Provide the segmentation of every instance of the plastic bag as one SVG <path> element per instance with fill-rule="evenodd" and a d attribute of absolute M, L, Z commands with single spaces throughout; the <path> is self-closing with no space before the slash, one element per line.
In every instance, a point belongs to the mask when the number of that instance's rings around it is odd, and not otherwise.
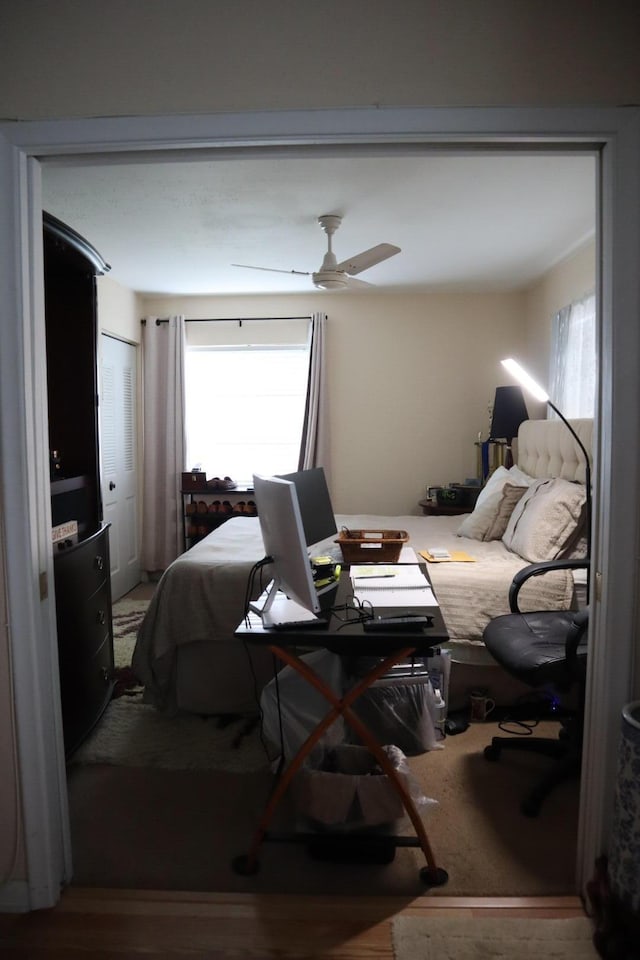
<path fill-rule="evenodd" d="M 313 829 L 326 829 L 348 831 L 383 827 L 400 821 L 406 813 L 402 800 L 394 785 L 381 769 L 375 756 L 365 747 L 352 744 L 343 744 L 336 747 L 328 748 L 310 758 L 296 778 L 294 791 L 297 813 L 308 820 Z M 417 808 L 423 809 L 436 804 L 436 800 L 426 797 L 410 770 L 404 753 L 395 745 L 388 745 L 383 748 Z"/>
<path fill-rule="evenodd" d="M 331 708 L 329 701 L 292 667 L 286 666 L 264 687 L 260 700 L 262 715 L 262 725 L 264 736 L 279 750 L 282 736 L 282 754 L 287 762 L 293 757 Z M 326 650 L 320 650 L 300 657 L 338 697 L 343 695 L 346 681 L 342 658 Z M 323 747 L 341 744 L 345 739 L 345 721 L 340 716 L 328 729 L 322 739 Z M 278 710 L 278 694 L 280 705 Z"/>

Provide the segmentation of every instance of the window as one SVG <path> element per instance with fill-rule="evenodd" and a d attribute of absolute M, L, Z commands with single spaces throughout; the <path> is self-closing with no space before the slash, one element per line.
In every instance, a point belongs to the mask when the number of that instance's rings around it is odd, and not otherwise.
<path fill-rule="evenodd" d="M 297 471 L 305 407 L 309 366 L 309 349 L 307 345 L 290 345 L 255 345 L 188 347 L 185 358 L 187 463 L 190 470 L 199 464 L 209 478 L 229 476 L 237 482 L 250 482 L 254 473 L 269 475 Z"/>
<path fill-rule="evenodd" d="M 595 331 L 595 297 L 593 294 L 562 309 L 553 319 L 550 373 L 550 396 L 552 401 L 562 412 L 564 416 L 572 418 L 593 417 L 595 409 L 596 367 Z"/>

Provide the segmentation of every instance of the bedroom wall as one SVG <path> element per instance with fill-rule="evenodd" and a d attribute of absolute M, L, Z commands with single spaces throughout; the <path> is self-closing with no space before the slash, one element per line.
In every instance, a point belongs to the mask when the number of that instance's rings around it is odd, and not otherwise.
<path fill-rule="evenodd" d="M 100 333 L 109 334 L 133 344 L 139 344 L 141 339 L 141 328 L 140 319 L 143 315 L 140 295 L 123 286 L 106 274 L 97 278 L 97 298 L 98 324 Z"/>
<path fill-rule="evenodd" d="M 548 271 L 539 282 L 529 287 L 524 296 L 526 352 L 531 374 L 546 386 L 549 382 L 549 367 L 551 340 L 552 320 L 560 309 L 594 291 L 596 278 L 596 248 L 595 239 L 591 239 Z"/>
<path fill-rule="evenodd" d="M 499 360 L 507 349 L 520 354 L 524 348 L 524 320 L 521 294 L 486 294 L 390 295 L 382 293 L 349 295 L 315 293 L 307 296 L 263 297 L 142 298 L 144 313 L 163 316 L 182 312 L 187 318 L 310 315 L 314 310 L 327 313 L 327 403 L 331 452 L 330 463 L 325 463 L 335 510 L 346 513 L 415 514 L 427 485 L 462 480 L 476 474 L 476 451 L 474 443 L 479 431 L 487 432 L 489 421 L 487 407 L 493 397 L 499 374 Z"/>
<path fill-rule="evenodd" d="M 112 0 L 107 8 L 96 0 L 27 0 L 3 5 L 0 34 L 5 39 L 0 65 L 0 116 L 18 118 L 100 116 L 402 105 L 464 106 L 638 104 L 640 69 L 637 55 L 638 7 L 634 0 L 609 0 L 607 4 L 570 0 L 541 3 L 532 0 L 356 0 L 324 0 L 320 4 L 294 0 L 238 0 L 227 4 L 208 0 L 154 0 L 152 17 L 146 0 Z"/>

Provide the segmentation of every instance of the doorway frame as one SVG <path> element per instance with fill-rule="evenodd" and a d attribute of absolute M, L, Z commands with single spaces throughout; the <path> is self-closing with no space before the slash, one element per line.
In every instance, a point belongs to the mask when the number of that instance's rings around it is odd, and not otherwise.
<path fill-rule="evenodd" d="M 6 532 L 6 584 L 22 812 L 24 878 L 10 886 L 10 907 L 28 910 L 54 905 L 73 874 L 56 661 L 57 647 L 52 562 L 48 533 L 50 525 L 42 267 L 40 160 L 111 155 L 173 153 L 178 160 L 184 151 L 365 145 L 377 148 L 416 144 L 454 151 L 479 148 L 500 150 L 526 146 L 533 149 L 590 151 L 598 156 L 598 274 L 600 377 L 598 428 L 594 453 L 594 556 L 596 589 L 591 620 L 592 652 L 589 663 L 585 747 L 578 840 L 577 884 L 581 892 L 592 874 L 596 858 L 606 847 L 613 800 L 620 709 L 638 689 L 636 654 L 638 647 L 638 560 L 640 403 L 638 382 L 640 310 L 640 110 L 633 108 L 383 108 L 38 121 L 0 124 L 0 185 L 6 216 L 0 219 L 0 287 L 3 291 L 3 348 L 0 354 L 0 503 Z M 15 510 L 16 486 L 30 510 Z"/>

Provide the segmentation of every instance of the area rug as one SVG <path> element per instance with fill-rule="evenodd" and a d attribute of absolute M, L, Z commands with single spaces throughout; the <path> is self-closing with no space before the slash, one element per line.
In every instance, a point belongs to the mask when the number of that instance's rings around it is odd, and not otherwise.
<path fill-rule="evenodd" d="M 149 605 L 149 600 L 125 600 L 118 600 L 113 606 L 112 614 L 114 647 L 114 659 L 116 669 L 129 668 L 135 644 L 137 631 L 145 615 Z"/>
<path fill-rule="evenodd" d="M 599 956 L 592 942 L 593 927 L 589 918 L 537 919 L 482 917 L 467 918 L 453 917 L 396 917 L 392 925 L 392 937 L 395 960 L 517 960 L 525 958 L 552 960 L 598 960 Z"/>
<path fill-rule="evenodd" d="M 202 717 L 191 715 L 165 716 L 143 701 L 144 691 L 131 671 L 131 661 L 137 633 L 150 601 L 120 600 L 113 606 L 114 654 L 116 683 L 112 700 L 93 732 L 71 759 L 72 764 L 104 764 L 135 767 L 150 767 L 172 770 L 215 770 L 231 772 L 253 772 L 268 766 L 269 760 L 265 746 L 260 738 L 257 717 Z"/>
<path fill-rule="evenodd" d="M 268 766 L 269 759 L 253 718 L 224 718 L 183 715 L 168 717 L 158 712 L 153 706 L 143 703 L 139 696 L 123 696 L 110 703 L 97 727 L 71 759 L 71 764 L 110 764 L 119 766 L 150 767 L 172 770 L 215 770 L 231 772 L 253 772 Z"/>

